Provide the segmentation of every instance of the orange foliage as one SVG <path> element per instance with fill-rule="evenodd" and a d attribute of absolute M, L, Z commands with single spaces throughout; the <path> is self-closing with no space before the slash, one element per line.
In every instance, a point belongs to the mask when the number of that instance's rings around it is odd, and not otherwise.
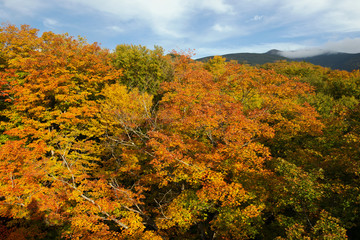
<path fill-rule="evenodd" d="M 310 82 L 293 76 L 294 72 L 302 72 L 303 63 L 290 67 L 280 62 L 274 70 L 242 65 L 217 57 L 205 64 L 191 60 L 191 54 L 172 53 L 171 57 L 158 60 L 157 65 L 167 61 L 160 79 L 152 79 L 154 86 L 143 86 L 137 89 L 135 83 L 146 84 L 147 68 L 143 64 L 143 78 L 139 82 L 135 72 L 128 70 L 131 85 L 124 86 L 119 83 L 122 72 L 110 64 L 112 60 L 108 51 L 79 39 L 46 31 L 39 38 L 37 30 L 24 25 L 20 29 L 9 25 L 0 29 L 0 95 L 8 103 L 1 105 L 0 178 L 0 232 L 6 240 L 37 231 L 39 239 L 49 237 L 49 233 L 40 229 L 54 229 L 64 237 L 75 239 L 189 239 L 215 239 L 244 239 L 261 238 L 267 230 L 280 229 L 269 234 L 275 238 L 347 237 L 339 219 L 320 207 L 327 186 L 320 181 L 326 177 L 319 165 L 329 169 L 333 166 L 341 166 L 346 174 L 359 176 L 358 164 L 353 160 L 358 152 L 351 147 L 359 145 L 358 120 L 359 107 L 351 112 L 345 107 L 338 111 L 341 127 L 349 129 L 344 137 L 340 137 L 341 129 L 335 134 L 341 141 L 341 149 L 349 163 L 333 164 L 334 159 L 340 158 L 340 150 L 332 150 L 333 156 L 322 157 L 320 149 L 308 147 L 323 140 L 325 127 L 317 110 L 305 101 L 317 97 Z M 335 90 L 338 83 L 351 95 L 358 75 L 337 72 L 331 76 L 332 92 L 340 96 Z M 352 187 L 345 184 L 334 182 L 334 195 Z M 353 79 L 341 85 L 339 78 Z M 349 106 L 358 100 L 348 99 Z M 143 51 L 143 59 L 147 59 L 147 51 Z M 124 56 L 118 52 L 118 58 Z"/>

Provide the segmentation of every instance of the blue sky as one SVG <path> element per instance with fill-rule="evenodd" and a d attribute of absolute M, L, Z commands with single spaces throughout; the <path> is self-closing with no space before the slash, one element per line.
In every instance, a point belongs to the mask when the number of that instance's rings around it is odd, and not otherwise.
<path fill-rule="evenodd" d="M 353 53 L 360 53 L 360 0 L 354 0 L 180 0 L 0 0 L 0 22 L 18 25 L 27 24 L 42 31 L 52 31 L 56 33 L 68 32 L 71 36 L 81 36 L 86 38 L 90 43 L 97 42 L 103 47 L 113 49 L 119 44 L 141 44 L 152 49 L 154 45 L 162 46 L 166 51 L 194 49 L 196 54 L 195 58 L 204 56 L 240 52 L 265 52 L 271 49 L 279 49 L 289 56 L 313 55 L 325 51 L 337 51 Z"/>

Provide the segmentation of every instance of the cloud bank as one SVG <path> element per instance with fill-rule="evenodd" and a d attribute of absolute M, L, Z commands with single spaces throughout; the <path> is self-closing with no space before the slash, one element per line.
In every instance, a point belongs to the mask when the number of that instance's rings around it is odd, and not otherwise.
<path fill-rule="evenodd" d="M 298 58 L 311 57 L 319 55 L 328 53 L 329 54 L 340 52 L 343 53 L 360 53 L 360 38 L 348 38 L 338 41 L 336 41 L 328 42 L 319 47 L 307 48 L 300 48 L 296 50 L 288 51 L 281 51 L 279 54 L 285 57 L 292 58 Z"/>

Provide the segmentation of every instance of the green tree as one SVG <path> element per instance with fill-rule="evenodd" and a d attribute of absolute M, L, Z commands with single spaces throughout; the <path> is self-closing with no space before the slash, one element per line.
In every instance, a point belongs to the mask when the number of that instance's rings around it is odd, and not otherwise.
<path fill-rule="evenodd" d="M 153 51 L 144 46 L 138 45 L 130 45 L 122 44 L 117 46 L 115 51 L 113 54 L 113 63 L 116 68 L 123 70 L 123 74 L 120 79 L 120 83 L 127 86 L 129 89 L 138 88 L 141 92 L 145 91 L 152 94 L 157 94 L 161 83 L 165 81 L 171 81 L 173 77 L 173 71 L 169 60 L 170 56 L 164 56 L 164 51 L 161 47 L 155 46 Z"/>

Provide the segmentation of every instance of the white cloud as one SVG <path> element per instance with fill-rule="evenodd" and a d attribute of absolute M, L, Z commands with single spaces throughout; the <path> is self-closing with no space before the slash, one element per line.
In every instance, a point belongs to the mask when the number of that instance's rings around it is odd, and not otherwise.
<path fill-rule="evenodd" d="M 217 32 L 223 33 L 232 31 L 233 29 L 232 27 L 227 25 L 216 24 L 211 28 Z"/>
<path fill-rule="evenodd" d="M 232 8 L 222 0 L 201 0 L 197 1 L 189 0 L 173 0 L 169 1 L 159 0 L 121 0 L 123 1 L 113 0 L 102 1 L 96 0 L 66 0 L 65 3 L 74 7 L 75 2 L 83 7 L 92 9 L 96 11 L 100 11 L 105 14 L 109 14 L 113 17 L 123 22 L 134 21 L 153 30 L 156 34 L 170 37 L 179 38 L 186 34 L 186 28 L 192 24 L 191 19 L 200 11 L 209 11 L 215 14 L 220 14 L 231 13 Z"/>
<path fill-rule="evenodd" d="M 265 17 L 262 15 L 255 15 L 251 20 L 255 21 L 259 21 L 263 19 Z"/>
<path fill-rule="evenodd" d="M 305 17 L 314 14 L 318 14 L 328 9 L 334 4 L 332 0 L 319 0 L 313 1 L 315 0 L 308 0 L 294 1 L 283 0 L 281 3 L 280 8 L 281 12 L 286 13 L 295 17 L 300 17 L 298 16 Z"/>
<path fill-rule="evenodd" d="M 177 36 L 186 33 L 188 25 L 197 24 L 193 22 L 197 16 L 206 12 L 216 21 L 216 15 L 227 17 L 231 17 L 239 26 L 244 27 L 249 19 L 254 22 L 260 22 L 265 25 L 257 25 L 253 27 L 255 31 L 259 28 L 276 28 L 283 26 L 289 27 L 288 36 L 304 36 L 316 32 L 329 31 L 347 32 L 360 30 L 360 14 L 357 13 L 360 8 L 360 1 L 348 0 L 304 0 L 298 1 L 290 0 L 241 0 L 237 1 L 233 0 L 128 0 L 61 0 L 49 0 L 49 2 L 56 2 L 60 5 L 70 6 L 72 10 L 79 9 L 91 9 L 95 12 L 100 12 L 111 15 L 122 21 L 135 21 L 146 25 L 160 35 L 164 35 Z M 7 2 L 18 2 L 22 0 L 3 0 Z M 41 0 L 33 0 L 37 2 Z"/>
<path fill-rule="evenodd" d="M 59 26 L 59 24 L 57 20 L 49 18 L 45 18 L 43 21 L 43 25 L 48 28 L 53 28 L 57 26 Z"/>
<path fill-rule="evenodd" d="M 218 14 L 226 13 L 229 14 L 233 14 L 233 9 L 231 5 L 227 4 L 222 0 L 204 0 L 196 1 L 196 4 L 195 1 L 187 0 L 188 2 L 192 2 L 193 6 L 191 6 L 196 8 L 196 5 L 199 4 L 199 8 L 202 9 L 212 10 L 213 11 Z"/>
<path fill-rule="evenodd" d="M 288 51 L 283 51 L 279 52 L 279 55 L 289 58 L 298 58 L 311 57 L 319 55 L 326 53 L 330 52 L 329 51 L 322 49 L 313 48 L 311 49 L 303 49 Z"/>
<path fill-rule="evenodd" d="M 252 32 L 256 32 L 269 31 L 273 30 L 278 32 L 278 36 L 285 37 L 306 37 L 317 34 L 343 33 L 356 32 L 360 31 L 360 14 L 358 13 L 360 8 L 360 1 L 350 0 L 344 0 L 340 1 L 336 0 L 261 0 L 254 1 L 250 0 L 241 0 L 239 1 L 232 1 L 233 7 L 237 13 L 238 18 L 237 21 L 239 25 L 250 25 Z"/>
<path fill-rule="evenodd" d="M 292 1 L 282 0 L 281 6 L 277 13 L 278 21 L 284 20 L 290 22 L 299 35 L 313 34 L 319 32 L 327 33 L 332 32 L 344 33 L 356 31 L 360 31 L 360 14 L 358 13 L 360 8 L 360 1 L 348 0 L 336 1 L 338 0 L 310 0 Z"/>
<path fill-rule="evenodd" d="M 324 45 L 324 49 L 330 50 L 333 51 L 351 53 L 360 53 L 360 38 L 345 38 L 345 39 L 337 41 L 328 42 Z"/>
<path fill-rule="evenodd" d="M 340 52 L 351 53 L 360 53 L 360 38 L 346 38 L 346 39 L 335 41 L 328 42 L 322 45 L 322 46 L 310 48 L 299 48 L 295 50 L 289 51 L 282 51 L 279 53 L 283 56 L 290 58 L 299 58 L 316 56 L 321 54 L 330 53 Z"/>
<path fill-rule="evenodd" d="M 36 12 L 44 7 L 44 3 L 40 0 L 25 1 L 23 0 L 1 0 L 0 4 L 2 4 L 4 8 L 5 8 L 9 10 L 17 12 L 23 15 L 34 15 L 35 11 Z"/>

